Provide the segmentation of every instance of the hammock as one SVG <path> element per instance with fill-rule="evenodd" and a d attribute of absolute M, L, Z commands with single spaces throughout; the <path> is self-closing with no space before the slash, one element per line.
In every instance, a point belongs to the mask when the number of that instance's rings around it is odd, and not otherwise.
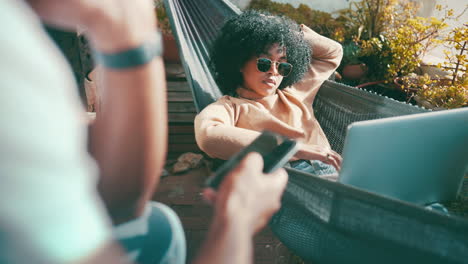
<path fill-rule="evenodd" d="M 285 245 L 303 259 L 317 263 L 465 263 L 468 259 L 468 221 L 461 217 L 443 215 L 406 202 L 388 198 L 349 186 L 325 180 L 294 169 L 287 169 L 290 177 L 283 199 L 282 209 L 271 219 L 270 227 Z M 220 27 L 228 17 L 239 14 L 241 11 L 227 0 L 165 0 L 165 5 L 174 34 L 178 42 L 182 61 L 198 112 L 221 96 L 221 94 L 208 67 L 209 59 L 209 49 Z M 332 146 L 338 152 L 342 151 L 347 126 L 356 121 L 419 113 L 428 111 L 365 91 L 331 81 L 326 81 L 322 86 L 314 102 L 314 111 Z M 463 187 L 463 196 L 468 192 L 466 181 Z"/>

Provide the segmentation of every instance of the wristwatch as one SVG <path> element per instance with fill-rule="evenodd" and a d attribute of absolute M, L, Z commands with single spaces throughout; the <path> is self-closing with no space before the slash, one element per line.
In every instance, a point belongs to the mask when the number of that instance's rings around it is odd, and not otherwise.
<path fill-rule="evenodd" d="M 142 44 L 140 46 L 123 51 L 115 53 L 104 53 L 94 50 L 93 54 L 96 62 L 108 68 L 115 69 L 124 69 L 136 67 L 150 62 L 154 58 L 161 55 L 163 51 L 163 47 L 161 34 L 159 31 L 155 31 L 151 38 Z"/>

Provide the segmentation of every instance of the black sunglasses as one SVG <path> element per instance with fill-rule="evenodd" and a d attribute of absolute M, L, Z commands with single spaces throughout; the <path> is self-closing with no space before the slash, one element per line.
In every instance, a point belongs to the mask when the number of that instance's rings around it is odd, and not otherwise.
<path fill-rule="evenodd" d="M 260 58 L 258 59 L 257 60 L 257 69 L 262 72 L 267 72 L 270 70 L 272 63 L 274 63 L 277 69 L 278 73 L 284 77 L 286 77 L 291 73 L 293 66 L 292 64 L 285 62 L 274 62 L 271 60 L 267 58 Z"/>

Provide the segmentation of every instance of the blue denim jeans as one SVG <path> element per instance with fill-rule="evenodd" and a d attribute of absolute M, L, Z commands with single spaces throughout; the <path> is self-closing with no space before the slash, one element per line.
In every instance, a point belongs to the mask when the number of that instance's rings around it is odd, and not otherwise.
<path fill-rule="evenodd" d="M 158 263 L 165 264 L 184 264 L 186 260 L 186 242 L 183 228 L 175 212 L 167 206 L 163 204 L 155 202 L 149 202 L 143 215 L 139 218 L 126 223 L 121 224 L 115 227 L 114 231 L 116 238 L 126 250 L 130 260 L 140 264 L 154 264 Z"/>
<path fill-rule="evenodd" d="M 330 180 L 337 181 L 338 177 L 338 173 L 335 168 L 331 165 L 326 164 L 321 161 L 317 160 L 296 160 L 298 161 L 293 161 L 289 163 L 292 168 L 306 172 L 314 175 L 319 177 L 326 178 Z"/>
<path fill-rule="evenodd" d="M 296 160 L 298 161 L 293 161 L 289 163 L 291 167 L 314 175 L 319 177 L 334 181 L 338 181 L 338 173 L 334 167 L 317 160 L 311 160 L 313 161 L 305 160 Z M 442 204 L 438 203 L 433 203 L 425 206 L 426 209 L 448 215 L 450 214 L 446 208 Z"/>

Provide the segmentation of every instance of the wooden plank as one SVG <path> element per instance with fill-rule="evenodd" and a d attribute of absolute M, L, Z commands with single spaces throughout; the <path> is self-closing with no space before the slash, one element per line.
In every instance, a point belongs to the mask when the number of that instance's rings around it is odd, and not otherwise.
<path fill-rule="evenodd" d="M 194 125 L 192 124 L 186 124 L 188 125 L 180 124 L 169 124 L 169 134 L 194 134 Z"/>
<path fill-rule="evenodd" d="M 194 124 L 194 122 L 193 121 L 189 122 L 169 122 L 171 121 L 167 122 L 170 123 L 167 125 L 171 126 L 175 126 L 174 125 L 176 126 L 183 125 L 193 126 Z"/>
<path fill-rule="evenodd" d="M 153 199 L 168 204 L 177 213 L 181 220 L 186 235 L 187 247 L 187 256 L 189 261 L 195 257 L 199 248 L 205 239 L 213 214 L 213 209 L 203 201 L 201 193 L 203 188 L 203 184 L 210 171 L 205 167 L 195 169 L 191 170 L 186 173 L 178 175 L 172 175 L 162 178 Z M 266 227 L 254 237 L 254 255 L 256 264 L 277 263 L 301 263 L 294 256 L 274 235 L 270 228 Z"/>
<path fill-rule="evenodd" d="M 169 122 L 174 123 L 182 122 L 183 123 L 193 123 L 196 115 L 195 113 L 170 113 L 169 112 L 168 117 Z"/>
<path fill-rule="evenodd" d="M 156 192 L 153 197 L 154 200 L 164 202 L 170 205 L 191 205 L 206 206 L 202 198 L 201 193 L 205 179 L 209 174 L 209 170 L 203 166 L 199 168 L 190 170 L 185 173 L 177 175 L 172 175 L 162 178 Z M 200 217 L 200 215 L 196 216 L 192 214 L 189 216 L 192 218 Z"/>
<path fill-rule="evenodd" d="M 171 151 L 167 156 L 167 160 L 177 160 L 181 155 L 186 153 L 189 152 L 200 154 L 202 154 L 202 152 L 192 151 L 181 151 L 179 152 L 175 151 Z"/>
<path fill-rule="evenodd" d="M 273 243 L 277 241 L 277 240 L 274 234 L 271 229 L 268 226 L 263 229 L 257 234 L 255 235 L 254 240 L 257 243 Z"/>
<path fill-rule="evenodd" d="M 181 221 L 185 229 L 186 228 L 192 230 L 201 230 L 208 229 L 210 224 L 210 223 L 207 219 L 200 217 L 185 217 L 181 219 Z"/>
<path fill-rule="evenodd" d="M 173 80 L 182 81 L 186 81 L 186 77 L 185 72 L 183 67 L 180 63 L 176 63 L 165 61 L 166 79 L 167 80 Z"/>
<path fill-rule="evenodd" d="M 186 76 L 185 78 L 185 74 L 183 75 L 166 75 L 166 81 L 170 81 L 181 82 L 187 81 Z"/>
<path fill-rule="evenodd" d="M 192 102 L 169 102 L 168 105 L 168 112 L 171 113 L 180 113 L 185 112 L 196 113 L 196 109 L 194 103 Z"/>
<path fill-rule="evenodd" d="M 190 88 L 187 82 L 185 81 L 168 81 L 167 84 L 167 91 L 172 91 L 170 92 L 178 91 L 191 92 Z"/>
<path fill-rule="evenodd" d="M 187 263 L 191 263 L 194 258 L 196 257 L 201 245 L 205 239 L 207 234 L 207 230 L 186 230 L 187 242 Z"/>
<path fill-rule="evenodd" d="M 174 144 L 185 144 L 189 143 L 191 144 L 196 143 L 195 137 L 193 134 L 185 135 L 180 135 L 170 134 L 169 137 L 169 145 Z"/>
<path fill-rule="evenodd" d="M 180 157 L 180 155 L 184 154 L 186 152 L 169 152 L 166 157 L 167 161 L 176 160 Z"/>
<path fill-rule="evenodd" d="M 169 103 L 170 102 L 193 102 L 192 92 L 174 92 L 168 91 L 167 94 Z"/>
<path fill-rule="evenodd" d="M 192 152 L 201 153 L 201 151 L 196 144 L 171 144 L 168 146 L 168 150 L 171 152 Z"/>
<path fill-rule="evenodd" d="M 276 242 L 263 244 L 261 243 L 256 243 L 254 240 L 254 250 L 255 262 L 256 264 L 261 263 L 301 263 L 303 262 L 294 261 L 292 253 L 278 240 L 274 241 Z"/>
<path fill-rule="evenodd" d="M 175 210 L 177 212 L 178 216 L 182 218 L 185 217 L 201 217 L 205 218 L 207 217 L 211 217 L 211 216 L 213 212 L 213 208 L 207 204 L 201 204 L 203 205 L 196 204 L 192 204 L 194 205 L 171 205 L 171 208 Z M 178 176 L 173 176 L 176 177 Z"/>

